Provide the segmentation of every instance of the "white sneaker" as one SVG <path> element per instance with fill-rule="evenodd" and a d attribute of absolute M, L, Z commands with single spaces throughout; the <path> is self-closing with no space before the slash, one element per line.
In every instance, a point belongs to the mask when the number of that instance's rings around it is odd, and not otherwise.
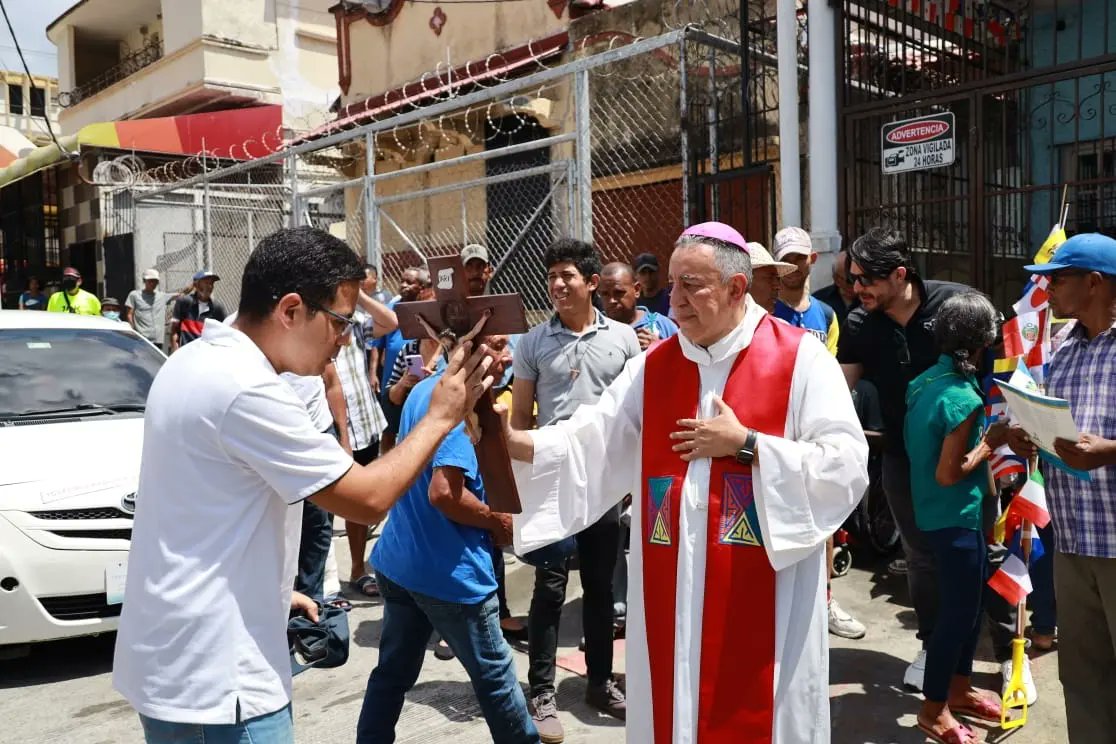
<path fill-rule="evenodd" d="M 1034 705 L 1037 701 L 1038 693 L 1032 675 L 1030 661 L 1028 657 L 1024 657 L 1024 663 L 1022 677 L 1024 687 L 1028 706 Z M 1013 663 L 1011 659 L 1004 661 L 1001 665 L 1002 681 L 1002 694 L 1005 693 L 1013 672 Z"/>
<path fill-rule="evenodd" d="M 913 690 L 921 692 L 923 686 L 927 654 L 925 648 L 918 652 L 913 662 L 909 665 L 904 674 L 903 682 L 904 686 Z"/>
<path fill-rule="evenodd" d="M 831 599 L 828 608 L 828 622 L 829 632 L 840 637 L 851 639 L 858 639 L 864 637 L 866 633 L 866 627 L 841 608 L 836 600 Z"/>

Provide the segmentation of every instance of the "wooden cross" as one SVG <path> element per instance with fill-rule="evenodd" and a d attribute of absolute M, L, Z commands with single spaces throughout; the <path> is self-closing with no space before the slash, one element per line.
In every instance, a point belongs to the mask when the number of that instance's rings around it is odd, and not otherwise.
<path fill-rule="evenodd" d="M 463 263 L 458 255 L 429 258 L 428 265 L 435 294 L 434 300 L 398 303 L 395 308 L 401 334 L 406 339 L 425 338 L 434 333 L 455 341 L 488 316 L 482 330 L 483 335 L 507 335 L 526 332 L 528 328 L 523 301 L 517 293 L 468 297 Z M 481 434 L 475 448 L 489 506 L 496 513 L 521 514 L 522 508 L 512 471 L 510 457 L 500 417 L 493 409 L 493 397 L 490 390 L 478 400 L 474 410 Z"/>

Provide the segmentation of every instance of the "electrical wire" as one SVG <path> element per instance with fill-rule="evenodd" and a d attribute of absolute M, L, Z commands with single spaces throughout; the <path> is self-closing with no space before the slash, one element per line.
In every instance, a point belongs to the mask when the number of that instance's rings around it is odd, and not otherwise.
<path fill-rule="evenodd" d="M 0 0 L 0 14 L 2 14 L 12 39 L 26 75 L 30 82 L 33 78 L 8 15 L 6 8 L 4 4 L 4 0 Z M 61 153 L 67 155 L 71 154 L 62 146 L 54 132 L 48 116 L 43 117 L 50 137 Z M 47 98 L 49 103 L 49 88 L 43 92 Z M 49 110 L 45 113 L 49 114 Z"/>

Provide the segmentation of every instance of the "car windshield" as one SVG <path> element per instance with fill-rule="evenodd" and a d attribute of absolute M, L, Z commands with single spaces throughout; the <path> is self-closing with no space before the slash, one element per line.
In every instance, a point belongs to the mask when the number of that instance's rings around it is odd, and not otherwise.
<path fill-rule="evenodd" d="M 83 329 L 21 329 L 0 329 L 0 418 L 51 412 L 112 409 L 142 411 L 152 382 L 164 359 L 158 351 L 135 335 L 123 331 Z"/>

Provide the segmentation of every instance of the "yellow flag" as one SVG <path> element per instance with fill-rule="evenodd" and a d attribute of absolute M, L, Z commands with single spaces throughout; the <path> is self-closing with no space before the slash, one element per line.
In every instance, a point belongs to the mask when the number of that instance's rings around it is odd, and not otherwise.
<path fill-rule="evenodd" d="M 1009 511 L 1010 510 L 1005 508 L 994 524 L 993 535 L 994 541 L 997 543 L 1003 544 L 1006 536 L 1006 523 Z"/>
<path fill-rule="evenodd" d="M 1063 227 L 1056 224 L 1034 257 L 1034 264 L 1041 264 L 1048 263 L 1052 258 L 1055 251 L 1062 243 L 1066 241 L 1067 237 Z"/>
<path fill-rule="evenodd" d="M 1013 372 L 1017 369 L 1019 358 L 1007 358 L 1005 359 L 998 359 L 994 360 L 993 374 L 999 374 L 1009 372 Z"/>

